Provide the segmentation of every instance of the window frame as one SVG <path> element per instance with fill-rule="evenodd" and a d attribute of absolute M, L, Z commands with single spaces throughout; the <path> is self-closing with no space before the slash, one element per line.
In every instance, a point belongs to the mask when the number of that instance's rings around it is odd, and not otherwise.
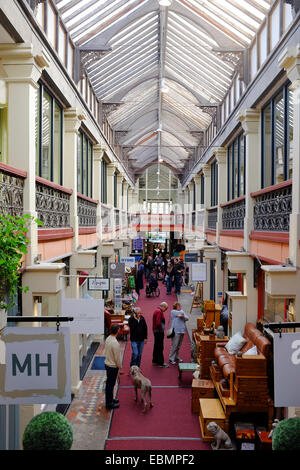
<path fill-rule="evenodd" d="M 49 88 L 42 82 L 39 82 L 39 88 L 37 91 L 38 95 L 38 99 L 39 109 L 36 111 L 39 113 L 38 120 L 38 149 L 36 149 L 36 160 L 38 164 L 36 167 L 36 175 L 42 178 L 42 151 L 43 129 L 43 95 L 44 91 L 50 96 L 51 100 L 51 112 L 50 135 L 51 152 L 50 153 L 50 180 L 48 181 L 54 182 L 60 185 L 63 185 L 63 140 L 64 118 L 63 108 L 60 102 L 56 98 Z M 53 153 L 54 145 L 54 128 L 55 108 L 55 104 L 57 105 L 60 111 L 60 147 L 59 166 L 59 170 L 60 174 L 59 181 L 54 181 L 54 151 Z"/>
<path fill-rule="evenodd" d="M 283 159 L 284 163 L 283 176 L 283 181 L 289 180 L 290 161 L 289 148 L 289 112 L 290 108 L 289 97 L 290 92 L 289 87 L 289 83 L 285 83 L 272 97 L 264 106 L 261 111 L 261 189 L 268 187 L 266 184 L 266 162 L 265 145 L 266 141 L 265 136 L 265 111 L 270 105 L 271 115 L 271 173 L 270 186 L 276 185 L 276 130 L 275 107 L 277 98 L 282 94 L 284 102 L 284 120 L 283 127 L 284 131 L 283 146 Z"/>
<path fill-rule="evenodd" d="M 246 187 L 246 137 L 243 131 L 230 143 L 227 149 L 227 200 L 230 201 L 245 195 Z M 243 139 L 244 157 L 243 182 L 243 192 L 241 189 L 241 159 L 242 155 L 241 150 L 241 142 Z M 238 173 L 237 178 L 237 191 L 235 195 L 235 172 L 234 174 L 235 167 L 236 157 L 237 159 L 237 169 Z M 237 146 L 237 156 L 236 153 L 236 144 Z"/>
<path fill-rule="evenodd" d="M 77 192 L 83 195 L 88 197 L 93 198 L 93 144 L 85 132 L 81 129 L 79 129 L 78 136 L 78 140 L 80 143 L 80 148 L 81 156 L 80 154 L 81 166 L 81 173 L 80 177 L 81 189 L 78 184 L 78 179 L 77 182 Z M 91 149 L 91 158 L 89 158 L 89 153 Z M 84 155 L 87 155 L 85 160 Z M 85 154 L 84 151 L 84 145 L 85 147 Z"/>

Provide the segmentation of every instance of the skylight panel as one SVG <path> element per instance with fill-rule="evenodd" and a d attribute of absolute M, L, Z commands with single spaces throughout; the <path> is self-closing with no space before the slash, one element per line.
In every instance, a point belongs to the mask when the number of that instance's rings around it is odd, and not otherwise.
<path fill-rule="evenodd" d="M 222 7 L 231 12 L 237 17 L 239 17 L 246 22 L 247 22 L 253 26 L 256 30 L 258 29 L 260 25 L 259 21 L 257 21 L 253 20 L 250 16 L 243 12 L 238 8 L 233 5 L 226 0 L 223 0 L 222 5 Z M 249 4 L 247 4 L 247 9 L 249 9 Z M 264 17 L 264 15 L 262 15 L 262 20 Z"/>
<path fill-rule="evenodd" d="M 112 26 L 112 24 L 116 24 L 120 21 L 121 21 L 129 15 L 131 14 L 139 8 L 144 5 L 144 2 L 131 9 L 130 11 L 127 11 L 129 6 L 136 2 L 136 0 L 127 0 L 126 5 L 123 5 L 92 26 L 76 36 L 76 41 L 78 41 L 88 35 L 88 33 L 93 31 L 103 24 L 104 24 L 114 17 L 116 17 L 116 21 L 115 21 L 107 26 L 101 30 L 101 33 L 102 33 Z M 122 15 L 121 14 L 124 9 L 127 12 Z M 100 34 L 98 31 L 94 34 L 96 35 Z M 85 43 L 84 41 L 83 44 Z"/>
<path fill-rule="evenodd" d="M 212 47 L 218 47 L 218 43 L 208 34 L 203 32 L 199 28 L 195 27 L 192 23 L 187 21 L 183 16 L 170 12 L 169 15 L 183 24 L 189 30 L 194 32 L 196 36 L 200 37 L 199 39 L 205 43 L 209 42 Z"/>
<path fill-rule="evenodd" d="M 140 27 L 145 26 L 152 22 L 157 22 L 157 19 L 158 15 L 153 16 L 153 12 L 150 12 L 137 20 L 132 24 L 129 25 L 116 34 L 114 36 L 111 42 L 110 43 L 116 44 L 120 42 L 121 41 L 117 39 L 121 36 L 121 40 L 127 37 L 127 33 L 131 31 L 134 27 L 134 31 L 139 31 Z M 142 24 L 143 25 L 139 26 L 141 22 Z"/>
<path fill-rule="evenodd" d="M 106 2 L 106 0 L 99 0 L 98 3 L 92 5 L 88 8 L 78 13 L 75 17 L 70 20 L 65 22 L 67 26 L 71 31 L 73 25 L 88 15 L 90 15 L 88 21 L 87 19 L 84 23 L 90 21 L 93 16 L 94 11 L 102 4 Z M 77 11 L 78 10 L 85 7 L 90 1 L 91 0 L 82 0 L 81 2 L 66 12 L 66 13 L 62 14 L 62 19 L 67 18 Z M 105 12 L 105 8 L 104 7 L 101 11 L 101 15 L 103 10 Z M 83 23 L 79 26 L 81 27 Z"/>

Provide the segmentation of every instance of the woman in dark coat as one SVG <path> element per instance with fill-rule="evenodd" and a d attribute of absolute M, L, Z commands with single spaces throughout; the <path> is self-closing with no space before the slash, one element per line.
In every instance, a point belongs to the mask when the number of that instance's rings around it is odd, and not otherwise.
<path fill-rule="evenodd" d="M 143 261 L 139 261 L 138 266 L 136 282 L 136 291 L 138 295 L 140 291 L 141 290 L 144 288 L 143 280 L 144 270 L 144 266 Z"/>

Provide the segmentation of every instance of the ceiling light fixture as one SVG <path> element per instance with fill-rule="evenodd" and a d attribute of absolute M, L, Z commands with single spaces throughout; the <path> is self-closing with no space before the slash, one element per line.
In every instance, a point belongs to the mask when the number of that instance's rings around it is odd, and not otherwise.
<path fill-rule="evenodd" d="M 162 6 L 171 6 L 172 2 L 172 0 L 159 0 L 159 4 Z"/>

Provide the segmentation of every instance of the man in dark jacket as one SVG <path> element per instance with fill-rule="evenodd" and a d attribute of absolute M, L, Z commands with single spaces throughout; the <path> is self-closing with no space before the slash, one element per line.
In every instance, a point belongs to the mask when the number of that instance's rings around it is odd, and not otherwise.
<path fill-rule="evenodd" d="M 169 367 L 168 364 L 164 363 L 163 348 L 164 350 L 164 337 L 165 321 L 164 312 L 168 309 L 168 305 L 166 302 L 162 302 L 158 308 L 154 310 L 153 317 L 153 323 L 152 327 L 154 336 L 154 342 L 153 357 L 152 361 L 153 365 L 156 365 L 160 367 Z"/>
<path fill-rule="evenodd" d="M 130 338 L 132 349 L 132 355 L 131 359 L 130 366 L 136 365 L 140 367 L 142 353 L 143 351 L 144 345 L 147 340 L 147 326 L 146 322 L 144 318 L 141 314 L 141 308 L 137 307 L 133 309 L 133 315 L 129 319 L 128 323 L 130 330 Z"/>

